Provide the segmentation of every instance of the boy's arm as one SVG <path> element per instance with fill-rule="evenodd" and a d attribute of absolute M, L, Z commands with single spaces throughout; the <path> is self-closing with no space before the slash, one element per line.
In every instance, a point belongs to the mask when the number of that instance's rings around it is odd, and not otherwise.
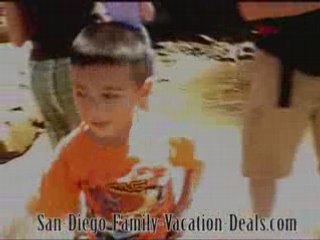
<path fill-rule="evenodd" d="M 320 2 L 261 2 L 257 1 L 255 2 L 239 2 L 238 5 L 241 13 L 244 18 L 249 21 L 267 18 L 274 18 L 297 15 L 318 9 L 320 9 Z"/>
<path fill-rule="evenodd" d="M 186 170 L 185 172 L 183 188 L 182 192 L 178 201 L 175 207 L 174 211 L 177 216 L 180 216 L 189 206 L 191 202 L 191 196 L 193 188 L 193 170 Z"/>
<path fill-rule="evenodd" d="M 152 3 L 153 2 L 141 2 L 140 5 L 140 16 L 142 20 L 142 21 L 149 22 L 153 21 L 155 17 L 155 9 Z"/>
<path fill-rule="evenodd" d="M 183 167 L 185 172 L 183 187 L 183 189 L 178 202 L 175 207 L 175 214 L 179 215 L 188 208 L 191 201 L 191 195 L 192 193 L 198 185 L 200 178 L 202 173 L 203 167 L 202 161 L 196 160 L 194 156 L 194 144 L 190 139 L 186 138 L 171 138 L 170 141 L 171 148 L 170 151 L 170 160 L 173 165 L 177 167 Z"/>
<path fill-rule="evenodd" d="M 175 206 L 175 212 L 178 216 L 182 214 L 190 205 L 192 200 L 192 192 L 194 192 L 198 186 L 202 174 L 203 168 L 203 164 L 200 160 L 196 160 L 196 164 L 193 169 L 185 169 L 184 178 L 183 189 L 179 199 L 176 205 Z"/>
<path fill-rule="evenodd" d="M 28 38 L 27 36 L 27 32 L 26 19 L 24 19 L 23 12 L 21 8 L 18 3 L 14 2 L 6 2 L 4 6 L 5 6 L 7 23 L 8 27 L 9 38 L 12 43 L 16 46 L 21 47 L 25 42 Z"/>
<path fill-rule="evenodd" d="M 75 179 L 72 178 L 69 167 L 66 154 L 62 150 L 62 152 L 57 159 L 52 165 L 48 172 L 43 176 L 38 194 L 32 198 L 27 207 L 27 209 L 31 215 L 35 216 L 39 213 L 44 213 L 48 217 L 64 217 L 70 213 L 77 213 L 79 210 L 79 202 L 80 188 Z"/>

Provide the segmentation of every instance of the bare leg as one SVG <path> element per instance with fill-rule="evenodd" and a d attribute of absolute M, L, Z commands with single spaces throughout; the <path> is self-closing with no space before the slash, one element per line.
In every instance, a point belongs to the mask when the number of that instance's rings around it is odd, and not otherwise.
<path fill-rule="evenodd" d="M 253 210 L 254 212 L 255 213 L 262 217 L 268 217 L 270 216 L 273 209 L 274 204 L 274 200 L 276 192 L 276 180 L 274 179 L 267 179 L 269 178 L 263 179 L 251 178 L 250 181 L 250 192 Z"/>

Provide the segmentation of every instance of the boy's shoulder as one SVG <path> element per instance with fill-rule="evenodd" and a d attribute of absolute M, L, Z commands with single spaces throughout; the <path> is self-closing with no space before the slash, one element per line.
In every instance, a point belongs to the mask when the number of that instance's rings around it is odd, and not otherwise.
<path fill-rule="evenodd" d="M 79 153 L 85 150 L 84 145 L 85 147 L 85 138 L 83 128 L 84 127 L 80 126 L 73 130 L 66 136 L 62 139 L 60 141 L 55 149 L 55 159 L 60 158 L 58 157 L 72 155 L 76 152 L 78 156 L 82 153 Z"/>

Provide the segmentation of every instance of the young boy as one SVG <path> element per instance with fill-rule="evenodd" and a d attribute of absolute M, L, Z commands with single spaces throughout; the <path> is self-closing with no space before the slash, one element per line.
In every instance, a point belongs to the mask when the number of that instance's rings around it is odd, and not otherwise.
<path fill-rule="evenodd" d="M 71 213 L 79 213 L 85 211 L 87 216 L 104 217 L 112 224 L 113 214 L 120 213 L 130 216 L 148 214 L 160 220 L 156 230 L 148 232 L 136 232 L 110 231 L 94 233 L 84 232 L 94 237 L 110 237 L 126 239 L 130 237 L 135 237 L 139 239 L 167 239 L 171 233 L 163 223 L 163 213 L 170 213 L 180 215 L 189 203 L 195 171 L 199 162 L 194 159 L 192 142 L 184 138 L 178 138 L 170 140 L 172 154 L 168 158 L 174 166 L 183 166 L 185 170 L 184 186 L 179 201 L 175 204 L 169 168 L 165 167 L 167 159 L 163 159 L 160 163 L 130 156 L 130 149 L 132 144 L 130 141 L 135 109 L 145 107 L 152 83 L 150 74 L 152 67 L 152 52 L 149 41 L 141 28 L 134 28 L 122 23 L 111 22 L 94 24 L 87 27 L 78 35 L 73 44 L 71 68 L 71 75 L 74 99 L 82 121 L 80 126 L 60 143 L 57 159 L 42 180 L 39 195 L 30 202 L 29 209 L 33 216 L 43 213 L 47 217 L 58 217 L 65 218 Z M 149 136 L 150 146 L 145 146 L 146 152 L 158 136 Z M 84 196 L 84 208 L 81 208 L 79 198 L 81 192 Z"/>
<path fill-rule="evenodd" d="M 47 131 L 53 148 L 55 148 L 60 139 L 65 136 L 79 124 L 79 117 L 73 104 L 72 99 L 69 75 L 69 54 L 72 41 L 79 31 L 85 26 L 91 22 L 91 14 L 94 4 L 103 5 L 103 3 L 89 0 L 78 1 L 50 0 L 45 1 L 37 0 L 25 0 L 17 2 L 8 2 L 5 5 L 10 41 L 15 45 L 20 47 L 28 40 L 32 40 L 32 48 L 30 58 L 30 72 L 32 90 L 36 101 L 44 118 Z M 108 17 L 118 21 L 120 20 L 128 22 L 143 22 L 152 21 L 155 14 L 154 8 L 151 2 L 108 2 L 106 6 L 110 6 L 110 14 L 100 16 Z M 138 10 L 131 7 L 138 5 Z"/>

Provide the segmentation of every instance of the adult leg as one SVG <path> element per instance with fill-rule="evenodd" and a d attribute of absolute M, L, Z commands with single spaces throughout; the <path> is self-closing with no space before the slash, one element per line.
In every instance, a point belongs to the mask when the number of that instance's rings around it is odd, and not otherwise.
<path fill-rule="evenodd" d="M 276 180 L 271 178 L 261 178 L 263 179 L 255 178 L 251 178 L 249 183 L 250 193 L 252 204 L 252 206 L 253 212 L 261 216 L 262 217 L 269 217 L 271 213 L 274 206 L 276 191 Z"/>
<path fill-rule="evenodd" d="M 272 211 L 274 203 L 276 191 L 276 179 L 287 176 L 291 171 L 295 151 L 306 127 L 308 118 L 305 112 L 296 108 L 280 108 L 277 106 L 279 81 L 280 75 L 280 63 L 278 59 L 263 51 L 258 51 L 252 64 L 248 70 L 251 86 L 249 99 L 244 119 L 243 138 L 242 144 L 243 148 L 243 156 L 242 169 L 244 176 L 249 177 L 250 185 L 250 189 L 253 211 L 262 216 L 269 216 Z"/>
<path fill-rule="evenodd" d="M 318 171 L 320 175 L 320 100 L 318 97 L 318 105 L 319 107 L 317 108 L 312 116 L 311 123 L 313 135 L 314 144 L 318 162 Z M 320 83 L 319 81 L 318 95 L 319 97 L 320 95 Z M 320 79 L 319 80 L 320 82 Z"/>
<path fill-rule="evenodd" d="M 55 60 L 48 60 L 46 61 L 33 61 L 30 63 L 31 71 L 31 84 L 34 96 L 37 103 L 44 118 L 45 124 L 49 137 L 51 143 L 53 148 L 55 147 L 61 138 L 65 136 L 68 132 L 69 128 L 67 123 L 64 117 L 56 97 L 56 91 L 55 87 L 56 83 L 55 72 Z"/>
<path fill-rule="evenodd" d="M 72 93 L 72 88 L 70 79 L 69 75 L 70 59 L 58 59 L 56 66 L 55 76 L 56 86 L 56 97 L 61 110 L 63 116 L 68 126 L 67 132 L 72 130 L 78 126 L 80 122 L 79 115 L 76 109 L 73 98 Z"/>

